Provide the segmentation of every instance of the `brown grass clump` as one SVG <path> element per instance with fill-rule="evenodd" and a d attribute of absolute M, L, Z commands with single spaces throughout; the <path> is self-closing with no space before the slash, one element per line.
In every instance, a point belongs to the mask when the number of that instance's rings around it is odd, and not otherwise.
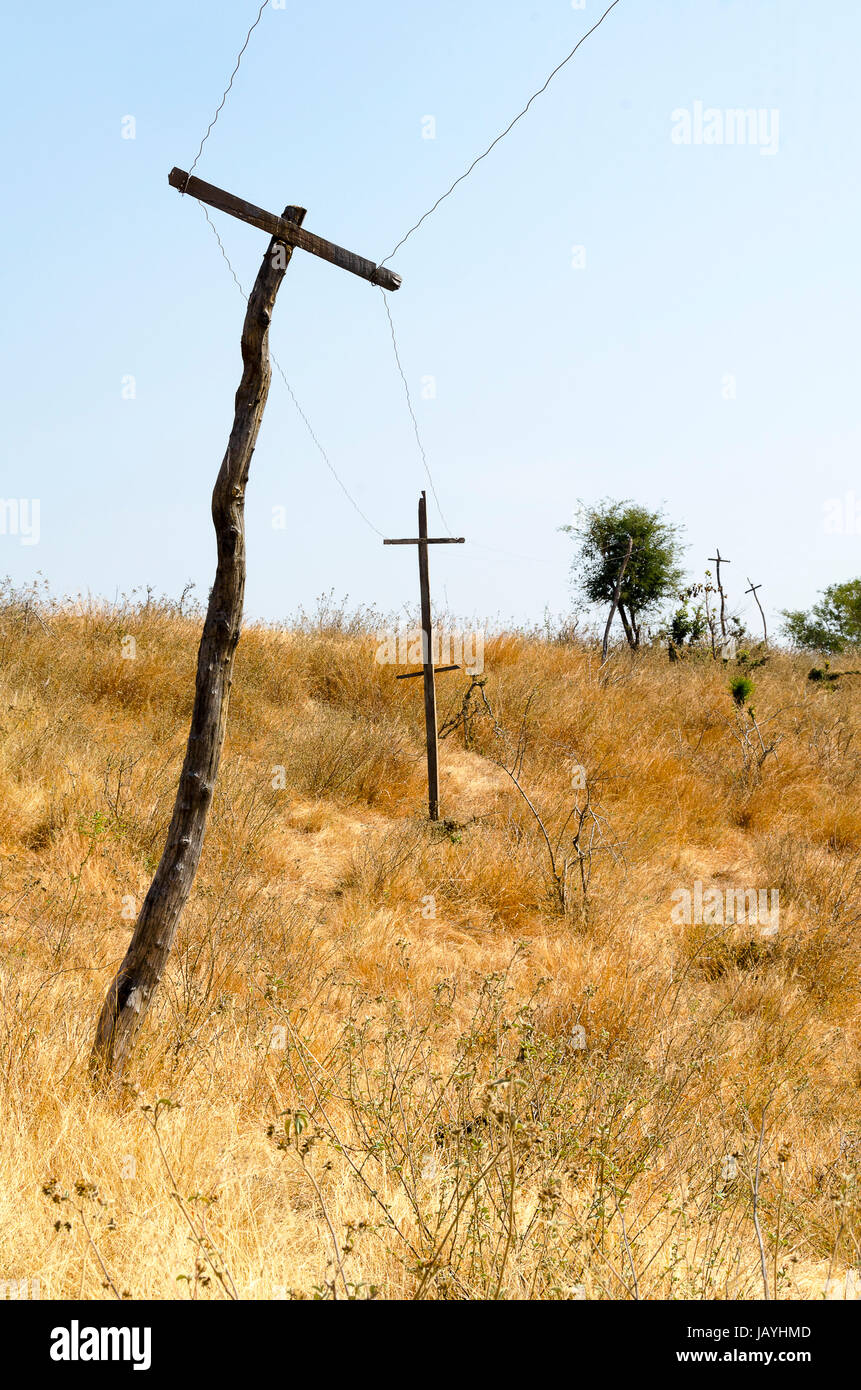
<path fill-rule="evenodd" d="M 200 873 L 122 1096 L 92 1092 L 85 1069 L 96 1017 L 162 848 L 187 734 L 200 620 L 172 604 L 57 605 L 7 592 L 0 608 L 0 1101 L 0 1280 L 37 1281 L 41 1297 L 531 1299 L 634 1298 L 811 1298 L 858 1296 L 861 1049 L 859 1035 L 861 836 L 859 713 L 855 690 L 811 688 L 804 663 L 776 651 L 757 673 L 756 716 L 767 757 L 746 711 L 733 705 L 723 664 L 617 652 L 603 670 L 590 648 L 504 632 L 487 643 L 483 704 L 441 743 L 443 824 L 425 821 L 422 710 L 415 686 L 375 662 L 372 623 L 335 614 L 285 630 L 250 626 L 239 645 L 228 738 Z M 778 892 L 780 924 L 681 919 L 673 904 L 698 883 L 703 893 Z M 469 678 L 446 676 L 439 723 L 457 717 Z"/>

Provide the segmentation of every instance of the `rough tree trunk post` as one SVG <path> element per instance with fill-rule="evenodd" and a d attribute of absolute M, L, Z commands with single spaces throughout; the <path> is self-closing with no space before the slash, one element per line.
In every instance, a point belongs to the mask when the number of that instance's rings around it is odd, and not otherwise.
<path fill-rule="evenodd" d="M 704 598 L 706 617 L 710 638 L 711 652 L 714 660 L 716 658 L 716 639 L 714 622 L 709 605 L 709 586 L 707 582 L 704 588 Z"/>
<path fill-rule="evenodd" d="M 273 236 L 250 295 L 241 340 L 244 370 L 236 396 L 234 424 L 213 493 L 212 514 L 217 540 L 217 567 L 199 648 L 194 705 L 187 749 L 165 847 L 140 913 L 128 950 L 110 987 L 99 1018 L 90 1063 L 94 1079 L 120 1078 L 166 965 L 182 911 L 189 896 L 198 867 L 225 734 L 234 657 L 240 633 L 245 582 L 244 492 L 271 380 L 268 346 L 269 324 L 276 296 L 293 250 Z M 282 216 L 300 226 L 305 210 L 289 206 Z"/>
<path fill-rule="evenodd" d="M 757 590 L 763 585 L 754 585 L 748 576 L 748 582 L 751 586 L 746 593 L 752 593 L 755 601 L 759 610 L 763 625 L 764 633 L 764 644 L 767 645 L 768 640 L 766 618 L 761 603 L 758 598 Z"/>
<path fill-rule="evenodd" d="M 611 608 L 608 617 L 605 629 L 602 648 L 602 666 L 607 659 L 609 639 L 612 621 L 619 603 L 623 579 L 632 553 L 633 545 L 633 538 L 629 535 L 626 553 L 616 581 Z"/>
<path fill-rule="evenodd" d="M 710 562 L 716 562 L 716 582 L 718 591 L 720 598 L 720 618 L 722 638 L 725 642 L 726 636 L 725 603 L 725 593 L 722 585 L 721 576 L 721 564 L 727 564 L 731 562 L 720 556 L 719 548 L 717 548 L 716 557 L 709 557 Z"/>

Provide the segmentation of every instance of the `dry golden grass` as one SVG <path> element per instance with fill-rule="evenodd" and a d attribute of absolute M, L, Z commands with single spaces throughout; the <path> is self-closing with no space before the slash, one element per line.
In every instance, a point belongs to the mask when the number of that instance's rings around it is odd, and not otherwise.
<path fill-rule="evenodd" d="M 0 1280 L 38 1280 L 41 1297 L 229 1298 L 762 1298 L 802 1298 L 858 1296 L 861 1049 L 858 1030 L 861 747 L 857 693 L 809 685 L 806 661 L 777 653 L 756 673 L 756 720 L 777 749 L 760 766 L 749 720 L 732 705 L 722 664 L 617 653 L 602 675 L 594 650 L 510 633 L 488 642 L 485 690 L 493 710 L 441 743 L 444 826 L 424 820 L 422 706 L 416 688 L 375 663 L 373 631 L 334 616 L 285 631 L 250 627 L 239 645 L 228 739 L 201 867 L 171 961 L 122 1095 L 94 1095 L 85 1068 L 97 1014 L 161 850 L 187 734 L 199 622 L 167 604 L 62 607 L 7 593 L 0 610 L 0 1089 Z M 698 880 L 707 886 L 779 889 L 780 930 L 673 923 L 671 893 Z M 571 788 L 574 763 L 587 769 L 593 857 L 563 869 L 586 793 Z M 441 722 L 458 709 L 468 681 L 451 675 L 441 687 Z M 518 775 L 557 852 L 555 879 L 541 826 L 504 766 Z M 137 657 L 122 659 L 123 637 L 135 637 Z"/>

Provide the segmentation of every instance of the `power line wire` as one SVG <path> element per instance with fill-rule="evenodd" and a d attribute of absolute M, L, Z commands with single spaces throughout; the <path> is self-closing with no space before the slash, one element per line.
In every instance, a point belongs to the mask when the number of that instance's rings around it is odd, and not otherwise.
<path fill-rule="evenodd" d="M 545 92 L 556 75 L 569 63 L 585 40 L 599 27 L 610 12 L 620 1 L 613 0 L 598 20 L 581 38 L 564 60 L 552 71 L 542 87 L 531 96 L 526 104 L 505 129 L 492 142 L 483 153 L 476 157 L 468 169 L 455 180 L 452 184 L 422 216 L 401 239 L 389 254 L 380 264 L 385 265 L 397 252 L 432 213 L 451 195 L 455 188 L 469 176 L 478 164 L 488 156 L 498 143 L 502 141 L 526 114 L 535 100 Z"/>
<path fill-rule="evenodd" d="M 540 89 L 533 94 L 523 108 L 501 134 L 497 136 L 484 152 L 477 157 L 468 168 L 412 227 L 380 264 L 385 265 L 452 192 L 462 182 L 468 177 L 479 163 L 488 156 L 491 152 L 526 114 L 535 100 L 546 91 L 555 76 L 569 63 L 585 40 L 596 30 L 620 0 L 613 0 L 599 19 L 581 38 L 569 54 L 550 74 Z M 413 407 L 408 384 L 402 365 L 393 321 L 386 296 L 381 290 L 389 324 L 397 367 L 403 384 L 408 407 L 421 457 L 440 516 L 450 536 L 452 531 L 445 517 L 438 497 Z"/>
<path fill-rule="evenodd" d="M 379 265 L 385 265 L 419 228 L 510 132 L 527 113 L 535 100 L 545 92 L 554 78 L 572 59 L 580 47 L 600 26 L 619 0 L 613 1 L 596 22 L 581 38 L 568 55 L 555 67 L 546 80 L 509 124 L 451 185 L 406 233 Z M 396 364 L 401 380 L 418 447 L 434 500 L 444 525 L 451 536 L 452 532 L 441 506 L 423 443 L 408 384 L 401 360 L 396 331 L 385 293 L 381 290 L 390 330 Z M 293 403 L 318 451 L 343 492 L 360 517 L 379 536 L 383 536 L 366 515 L 339 476 L 301 406 L 283 369 L 274 354 L 270 353 L 272 362 L 281 376 Z M 226 88 L 203 137 L 189 171 L 189 178 L 200 158 L 205 144 L 225 104 L 254 30 L 260 22 L 269 0 L 263 0 L 256 17 L 248 31 Z M 198 202 L 215 237 L 221 254 L 244 300 L 248 299 L 229 259 L 220 236 L 203 203 Z M 493 548 L 478 546 L 488 551 Z"/>
<path fill-rule="evenodd" d="M 242 58 L 248 46 L 252 33 L 260 22 L 264 11 L 267 7 L 269 0 L 263 0 L 256 18 L 248 30 L 245 40 L 237 58 L 236 63 L 220 102 L 201 141 L 196 155 L 189 171 L 189 179 L 198 162 L 205 144 L 216 122 L 230 92 L 241 63 Z"/>
<path fill-rule="evenodd" d="M 272 362 L 282 379 L 296 410 L 304 424 L 308 433 L 330 472 L 354 509 L 370 529 L 382 538 L 383 534 L 370 520 L 345 485 L 331 461 L 327 452 L 320 441 L 298 399 L 279 361 L 270 348 L 270 357 Z M 243 299 L 247 303 L 249 298 L 240 281 L 228 256 L 220 236 L 204 205 L 197 200 L 216 239 L 220 252 Z"/>
<path fill-rule="evenodd" d="M 280 375 L 284 383 L 293 403 L 309 434 L 325 463 L 352 506 L 369 528 L 375 532 L 378 537 L 383 538 L 383 534 L 369 519 L 345 485 L 331 462 L 327 453 L 317 436 L 298 400 L 283 369 L 273 353 L 270 353 L 272 361 Z"/>
<path fill-rule="evenodd" d="M 219 233 L 209 214 L 205 204 L 201 200 L 196 200 L 204 215 L 214 235 L 223 258 L 243 299 L 247 302 L 248 298 L 236 274 L 228 256 Z"/>
<path fill-rule="evenodd" d="M 394 324 L 385 292 L 381 289 L 381 293 L 390 329 L 396 364 L 404 389 L 407 404 L 424 467 L 438 511 L 449 536 L 454 534 L 443 512 L 435 486 L 420 433 L 417 419 L 414 410 L 407 380 L 401 361 L 400 354 Z"/>
<path fill-rule="evenodd" d="M 295 407 L 319 453 L 352 506 L 369 527 L 379 536 L 384 536 L 366 515 L 341 479 L 300 404 L 284 371 L 271 349 L 270 357 L 281 377 Z M 389 324 L 396 363 L 402 383 L 417 442 L 434 499 L 445 527 L 451 536 L 451 528 L 442 510 L 421 437 L 417 419 L 413 407 L 408 384 L 402 365 L 394 325 L 385 292 L 381 289 L 384 304 Z M 247 304 L 248 297 L 235 271 L 216 226 L 209 215 L 206 205 L 196 199 L 218 244 L 222 257 L 239 291 Z"/>
<path fill-rule="evenodd" d="M 270 349 L 271 361 L 281 377 L 295 407 L 318 451 L 341 489 L 362 520 L 381 538 L 382 534 L 366 515 L 341 479 L 300 404 L 284 371 L 274 354 Z M 412 404 L 408 383 L 402 367 L 394 325 L 384 294 L 381 289 L 389 323 L 396 362 L 403 386 L 418 445 L 433 496 L 444 524 L 451 535 L 451 530 L 442 510 Z M 260 22 L 269 0 L 263 0 L 256 17 L 248 31 L 226 88 L 203 137 L 189 171 L 189 179 L 200 158 L 204 146 L 223 108 L 254 30 Z M 248 297 L 236 274 L 217 229 L 203 201 L 197 200 L 216 239 L 220 252 L 243 299 L 248 303 Z"/>

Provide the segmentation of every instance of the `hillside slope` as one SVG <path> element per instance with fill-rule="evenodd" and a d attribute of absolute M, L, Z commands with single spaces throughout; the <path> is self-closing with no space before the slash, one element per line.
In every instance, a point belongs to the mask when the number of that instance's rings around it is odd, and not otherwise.
<path fill-rule="evenodd" d="M 95 1097 L 85 1074 L 95 1020 L 161 851 L 187 735 L 200 621 L 164 603 L 62 607 L 8 595 L 0 610 L 0 1104 L 0 1278 L 37 1280 L 42 1297 L 133 1297 L 714 1298 L 781 1298 L 858 1296 L 861 1128 L 858 990 L 861 961 L 861 754 L 857 689 L 808 683 L 809 662 L 776 653 L 755 673 L 754 718 L 733 704 L 723 663 L 616 653 L 602 674 L 595 651 L 509 632 L 487 642 L 485 705 L 441 742 L 443 825 L 426 822 L 421 690 L 375 662 L 375 633 L 337 614 L 284 631 L 251 626 L 239 644 L 227 743 L 198 880 L 122 1096 Z M 768 893 L 769 918 L 732 924 L 678 919 L 708 891 Z M 470 679 L 459 672 L 439 680 L 440 724 L 457 715 Z"/>

